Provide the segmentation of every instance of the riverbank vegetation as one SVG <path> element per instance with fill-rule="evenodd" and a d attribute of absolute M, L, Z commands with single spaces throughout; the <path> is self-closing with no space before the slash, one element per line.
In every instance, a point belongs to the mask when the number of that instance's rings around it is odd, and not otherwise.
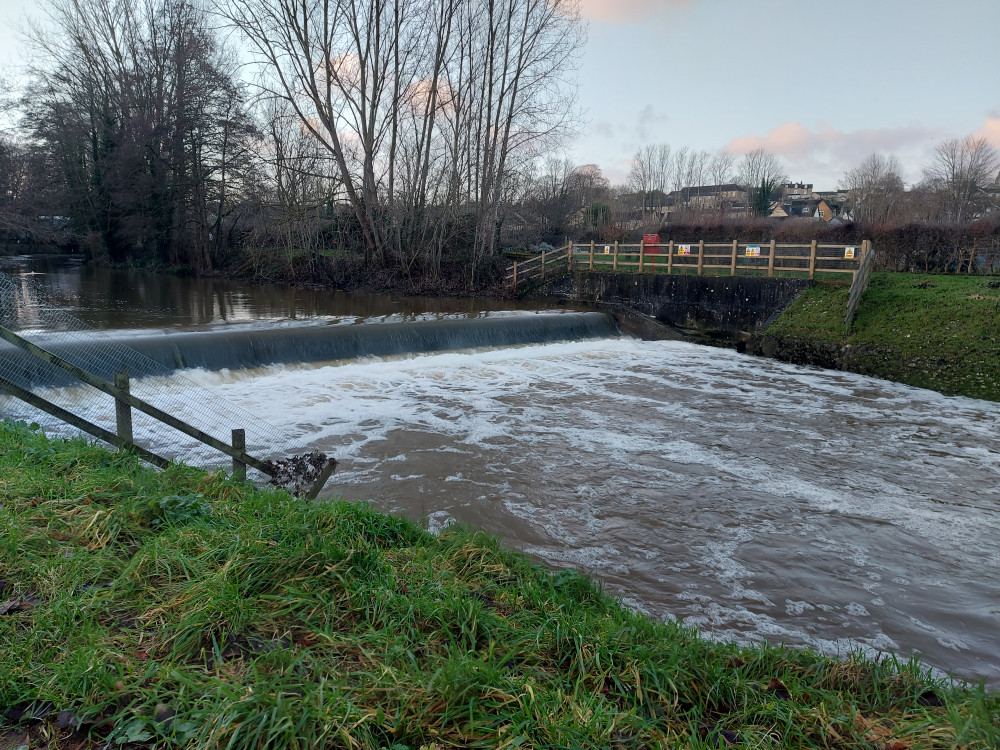
<path fill-rule="evenodd" d="M 856 318 L 849 333 L 845 331 L 844 318 L 848 295 L 847 287 L 819 284 L 805 291 L 764 333 L 763 347 L 779 358 L 800 363 L 847 370 L 956 395 L 1000 401 L 1000 331 L 996 325 L 1000 315 L 1000 278 L 875 272 L 857 310 Z"/>
<path fill-rule="evenodd" d="M 478 747 L 571 748 L 710 747 L 837 748 L 991 748 L 1000 744 L 1000 696 L 930 678 L 915 665 L 856 657 L 838 662 L 801 649 L 714 643 L 675 623 L 658 623 L 626 610 L 580 574 L 545 570 L 481 534 L 453 528 L 435 537 L 406 521 L 379 514 L 364 504 L 307 502 L 178 465 L 158 473 L 79 439 L 52 440 L 23 423 L 2 422 L 0 434 L 0 747 L 37 747 L 418 748 Z"/>

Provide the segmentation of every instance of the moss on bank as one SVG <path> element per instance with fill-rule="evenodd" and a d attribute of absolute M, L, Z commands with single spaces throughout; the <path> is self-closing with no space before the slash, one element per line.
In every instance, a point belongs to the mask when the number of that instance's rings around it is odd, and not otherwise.
<path fill-rule="evenodd" d="M 154 473 L 127 455 L 113 454 L 81 440 L 52 440 L 22 424 L 2 422 L 0 437 L 0 747 L 175 746 L 202 748 L 416 748 L 420 747 L 627 748 L 661 747 L 988 748 L 1000 744 L 1000 696 L 932 680 L 915 665 L 855 658 L 841 663 L 805 650 L 715 644 L 678 625 L 654 622 L 624 609 L 575 572 L 549 573 L 482 534 L 452 529 L 438 537 L 358 503 L 310 503 L 181 466 Z"/>
<path fill-rule="evenodd" d="M 844 318 L 849 288 L 820 284 L 805 291 L 765 333 L 764 350 L 783 360 L 847 370 L 952 394 L 1000 401 L 1000 279 L 985 277 L 875 273 L 861 301 L 850 334 L 845 333 Z"/>

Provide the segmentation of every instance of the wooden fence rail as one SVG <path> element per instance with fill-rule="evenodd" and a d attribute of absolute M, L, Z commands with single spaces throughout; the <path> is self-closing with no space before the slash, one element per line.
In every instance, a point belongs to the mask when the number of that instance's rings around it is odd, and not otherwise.
<path fill-rule="evenodd" d="M 735 240 L 724 243 L 678 243 L 670 241 L 657 245 L 612 243 L 569 244 L 526 261 L 515 262 L 506 277 L 508 285 L 513 291 L 577 270 L 602 272 L 653 273 L 710 275 L 744 275 L 840 279 L 854 281 L 864 258 L 871 256 L 871 242 L 865 239 L 860 246 L 812 242 L 806 243 L 744 243 Z"/>

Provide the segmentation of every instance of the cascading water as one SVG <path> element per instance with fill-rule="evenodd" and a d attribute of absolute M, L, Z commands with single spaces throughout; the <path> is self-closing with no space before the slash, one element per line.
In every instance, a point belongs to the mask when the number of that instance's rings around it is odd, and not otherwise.
<path fill-rule="evenodd" d="M 61 334 L 33 336 L 35 343 L 70 361 L 79 362 L 93 374 L 110 381 L 114 376 L 115 362 L 87 359 L 89 351 L 106 340 L 142 355 L 157 372 L 199 368 L 209 370 L 240 369 L 276 364 L 294 364 L 481 347 L 509 346 L 558 340 L 577 340 L 618 335 L 617 327 L 610 316 L 596 312 L 559 312 L 494 316 L 463 320 L 445 319 L 405 323 L 296 325 L 273 328 L 260 327 L 186 332 L 158 333 L 119 332 L 112 337 L 74 334 L 70 339 Z M 40 385 L 64 385 L 73 381 L 7 342 L 0 341 L 0 355 L 7 369 L 24 387 Z"/>

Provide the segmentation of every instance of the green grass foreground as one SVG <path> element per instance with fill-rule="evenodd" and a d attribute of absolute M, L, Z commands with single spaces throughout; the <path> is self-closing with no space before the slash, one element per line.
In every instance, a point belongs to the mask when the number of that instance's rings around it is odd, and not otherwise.
<path fill-rule="evenodd" d="M 805 291 L 765 333 L 781 341 L 793 360 L 797 349 L 805 353 L 798 358 L 808 361 L 815 348 L 835 349 L 835 362 L 813 362 L 935 390 L 945 393 L 1000 401 L 1000 277 L 903 274 L 875 272 L 858 308 L 851 334 L 845 334 L 844 319 L 849 291 L 846 286 L 817 285 Z"/>
<path fill-rule="evenodd" d="M 656 747 L 825 748 L 994 748 L 1000 745 L 1000 695 L 932 680 L 912 663 L 831 660 L 806 650 L 713 643 L 678 625 L 655 622 L 623 608 L 580 574 L 545 570 L 481 534 L 452 529 L 436 538 L 409 522 L 380 514 L 364 504 L 311 503 L 179 465 L 159 472 L 82 440 L 53 440 L 23 423 L 2 422 L 0 434 L 0 746 L 253 748 L 652 748 Z"/>

